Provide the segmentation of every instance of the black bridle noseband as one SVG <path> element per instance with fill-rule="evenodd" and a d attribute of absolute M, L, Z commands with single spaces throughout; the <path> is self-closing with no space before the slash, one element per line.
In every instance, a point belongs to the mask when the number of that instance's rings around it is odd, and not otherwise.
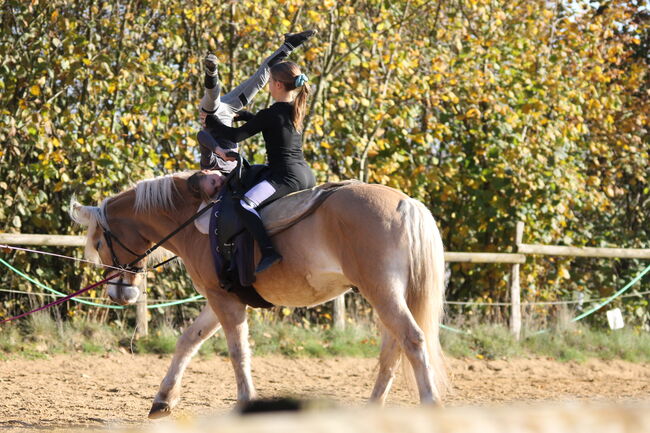
<path fill-rule="evenodd" d="M 131 254 L 136 257 L 138 257 L 137 261 L 140 261 L 144 257 L 134 252 L 129 248 L 115 235 L 109 230 L 103 227 L 102 226 L 104 236 L 106 243 L 109 248 L 112 258 L 113 266 L 121 269 L 125 271 L 135 273 L 139 273 L 143 272 L 144 268 L 143 267 L 133 266 L 136 261 L 132 261 L 132 262 L 126 265 L 121 265 L 114 250 L 113 239 L 124 249 Z"/>

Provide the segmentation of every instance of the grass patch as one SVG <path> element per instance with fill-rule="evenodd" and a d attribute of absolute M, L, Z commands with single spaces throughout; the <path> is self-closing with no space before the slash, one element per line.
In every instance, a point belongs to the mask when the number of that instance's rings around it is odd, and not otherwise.
<path fill-rule="evenodd" d="M 359 357 L 373 357 L 378 355 L 379 351 L 378 337 L 375 330 L 370 326 L 360 324 L 355 326 L 351 325 L 342 330 L 338 330 L 320 326 L 311 326 L 307 323 L 296 325 L 282 322 L 274 324 L 261 321 L 253 321 L 251 327 L 251 339 L 255 354 L 262 355 L 278 353 L 289 357 L 327 357 L 336 356 Z"/>
<path fill-rule="evenodd" d="M 140 353 L 170 354 L 174 353 L 178 336 L 175 330 L 170 327 L 165 326 L 155 331 L 154 331 L 148 336 L 140 339 L 135 342 L 135 352 Z"/>
<path fill-rule="evenodd" d="M 379 355 L 379 339 L 376 332 L 370 325 L 351 325 L 343 330 L 334 330 L 326 327 L 303 324 L 298 325 L 282 322 L 272 323 L 250 318 L 250 342 L 254 355 L 262 355 L 279 354 L 291 357 L 330 357 L 335 356 L 358 357 L 374 357 Z M 217 336 L 204 344 L 199 353 L 204 356 L 215 354 L 222 356 L 228 356 L 227 342 L 221 330 Z"/>
<path fill-rule="evenodd" d="M 0 332 L 0 352 L 8 353 L 15 352 L 23 338 L 16 327 L 5 326 Z"/>
<path fill-rule="evenodd" d="M 613 331 L 609 330 L 603 331 L 591 329 L 582 325 L 573 325 L 567 329 L 557 330 L 527 338 L 522 343 L 524 347 L 533 353 L 565 361 L 571 360 L 582 361 L 589 358 L 610 359 L 620 359 L 635 362 L 650 362 L 650 335 L 646 332 L 626 328 Z"/>
<path fill-rule="evenodd" d="M 643 331 L 627 328 L 614 331 L 593 329 L 581 324 L 574 323 L 536 335 L 532 331 L 524 335 L 520 341 L 516 341 L 507 328 L 502 326 L 481 325 L 465 330 L 469 333 L 460 334 L 447 331 L 441 331 L 441 342 L 447 354 L 454 357 L 466 357 L 484 359 L 523 357 L 548 357 L 562 361 L 584 361 L 590 358 L 607 359 L 619 359 L 635 362 L 650 362 L 650 334 Z"/>
<path fill-rule="evenodd" d="M 607 359 L 619 359 L 634 362 L 650 362 L 650 334 L 644 331 L 628 328 L 615 331 L 591 328 L 578 323 L 569 323 L 538 335 L 528 331 L 519 342 L 513 338 L 505 326 L 479 325 L 462 329 L 467 333 L 460 334 L 444 330 L 440 332 L 442 346 L 448 356 L 459 358 L 498 359 L 524 357 L 546 357 L 564 361 L 583 361 L 590 358 Z M 290 357 L 350 357 L 373 358 L 378 356 L 381 342 L 377 331 L 372 323 L 348 323 L 344 330 L 335 330 L 327 326 L 313 325 L 305 321 L 297 324 L 282 320 L 268 320 L 252 314 L 249 321 L 251 347 L 255 356 L 282 355 Z M 14 326 L 6 326 L 0 329 L 0 359 L 18 356 L 36 360 L 57 353 L 82 353 L 97 354 L 115 351 L 121 346 L 131 348 L 132 330 L 109 326 L 86 320 L 55 321 L 47 314 L 36 314 Z M 133 341 L 134 351 L 139 353 L 170 354 L 174 352 L 181 331 L 167 326 L 150 329 L 150 336 Z M 199 353 L 204 357 L 229 355 L 223 330 L 201 347 Z"/>
<path fill-rule="evenodd" d="M 461 334 L 443 330 L 441 333 L 441 343 L 446 353 L 451 356 L 459 358 L 466 357 L 474 357 L 482 359 L 492 359 L 508 357 L 519 357 L 524 355 L 524 351 L 520 345 L 509 332 L 507 328 L 494 325 L 480 325 L 473 328 L 466 333 Z"/>

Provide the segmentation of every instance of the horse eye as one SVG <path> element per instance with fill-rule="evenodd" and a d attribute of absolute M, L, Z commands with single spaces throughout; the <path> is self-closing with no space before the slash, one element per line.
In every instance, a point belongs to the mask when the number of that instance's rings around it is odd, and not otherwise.
<path fill-rule="evenodd" d="M 97 241 L 96 246 L 96 250 L 99 250 L 101 245 L 101 239 Z"/>

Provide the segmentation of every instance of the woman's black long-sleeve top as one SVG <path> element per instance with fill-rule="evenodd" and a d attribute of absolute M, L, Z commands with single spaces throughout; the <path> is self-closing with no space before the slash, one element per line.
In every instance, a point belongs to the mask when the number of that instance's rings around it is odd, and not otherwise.
<path fill-rule="evenodd" d="M 302 147 L 302 135 L 295 129 L 292 119 L 293 106 L 286 102 L 276 102 L 268 108 L 261 110 L 246 123 L 239 127 L 229 127 L 220 122 L 216 116 L 210 115 L 206 118 L 206 126 L 216 135 L 235 142 L 244 140 L 262 131 L 265 142 L 269 166 L 271 171 L 271 179 L 277 182 L 286 184 L 294 190 L 309 188 L 314 185 L 314 176 L 304 158 Z"/>

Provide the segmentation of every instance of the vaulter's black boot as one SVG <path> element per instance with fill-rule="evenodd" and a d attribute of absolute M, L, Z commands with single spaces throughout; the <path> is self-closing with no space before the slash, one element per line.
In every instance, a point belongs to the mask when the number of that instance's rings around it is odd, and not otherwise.
<path fill-rule="evenodd" d="M 306 41 L 318 32 L 315 30 L 309 30 L 298 33 L 288 33 L 284 35 L 284 42 L 289 48 L 293 50 L 301 45 Z"/>
<path fill-rule="evenodd" d="M 242 207 L 238 202 L 236 207 L 244 225 L 250 232 L 258 243 L 262 256 L 255 271 L 256 274 L 260 273 L 282 260 L 282 256 L 274 249 L 271 240 L 266 231 L 261 220 L 258 216 Z"/>
<path fill-rule="evenodd" d="M 215 87 L 219 84 L 218 71 L 218 58 L 213 53 L 208 53 L 204 59 L 204 70 L 205 74 L 204 81 L 204 86 L 209 89 L 213 89 Z"/>

